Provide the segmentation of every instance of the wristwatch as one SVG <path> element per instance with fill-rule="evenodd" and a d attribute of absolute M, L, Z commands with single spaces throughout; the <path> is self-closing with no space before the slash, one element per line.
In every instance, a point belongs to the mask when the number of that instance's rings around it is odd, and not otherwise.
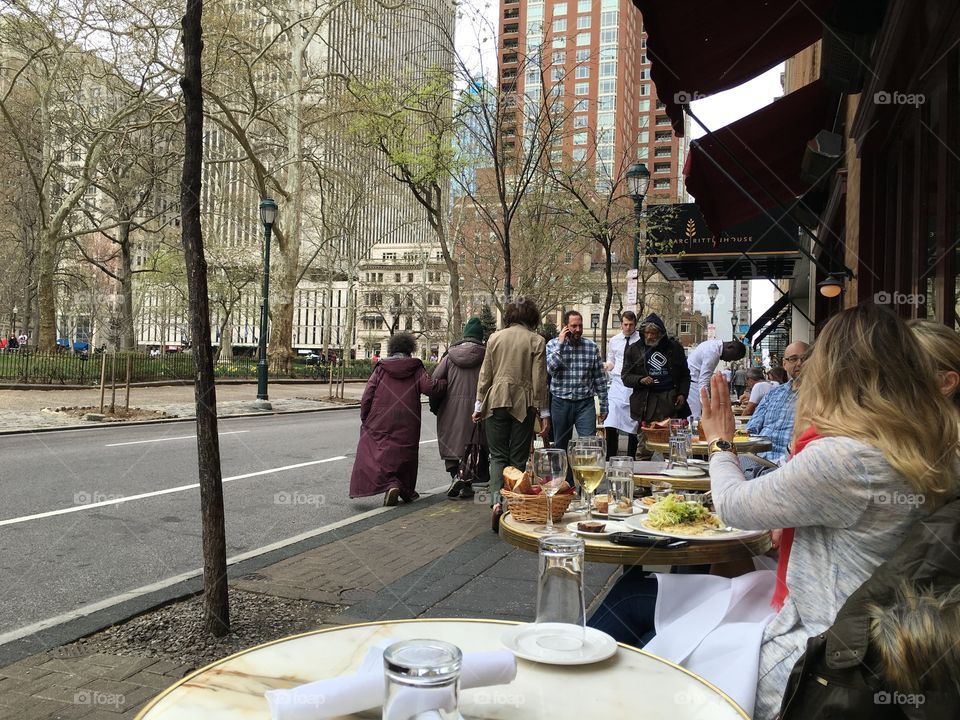
<path fill-rule="evenodd" d="M 708 456 L 712 456 L 716 452 L 731 452 L 735 454 L 738 453 L 733 443 L 729 441 L 721 439 L 711 441 L 708 445 Z"/>

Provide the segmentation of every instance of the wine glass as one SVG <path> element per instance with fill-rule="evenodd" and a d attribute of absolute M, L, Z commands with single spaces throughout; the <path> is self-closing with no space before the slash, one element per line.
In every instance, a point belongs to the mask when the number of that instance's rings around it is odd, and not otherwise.
<path fill-rule="evenodd" d="M 602 436 L 581 436 L 571 441 L 568 451 L 568 459 L 575 482 L 578 499 L 578 503 L 570 508 L 572 511 L 589 513 L 591 510 L 591 505 L 586 502 L 583 491 L 583 480 L 577 472 L 573 460 L 573 455 L 570 450 L 585 446 L 599 448 L 603 456 L 606 457 L 606 439 Z"/>
<path fill-rule="evenodd" d="M 592 515 L 593 508 L 592 497 L 602 480 L 605 472 L 605 451 L 602 445 L 594 442 L 585 442 L 576 444 L 571 451 L 570 461 L 574 474 L 579 481 L 584 491 L 585 501 L 588 516 Z"/>
<path fill-rule="evenodd" d="M 547 518 L 546 525 L 537 529 L 537 531 L 549 534 L 556 532 L 552 515 L 552 500 L 565 481 L 567 469 L 567 459 L 566 454 L 562 449 L 556 448 L 535 449 L 534 458 L 534 481 L 542 487 L 542 492 L 547 498 Z"/>

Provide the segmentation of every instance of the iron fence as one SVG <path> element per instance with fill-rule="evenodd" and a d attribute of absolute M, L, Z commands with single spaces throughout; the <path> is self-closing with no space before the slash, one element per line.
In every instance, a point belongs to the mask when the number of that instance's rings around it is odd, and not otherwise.
<path fill-rule="evenodd" d="M 195 376 L 194 357 L 185 353 L 168 353 L 155 357 L 137 352 L 96 353 L 56 352 L 52 353 L 11 351 L 0 353 L 0 382 L 17 384 L 98 385 L 103 371 L 107 382 L 126 382 L 128 371 L 130 383 L 167 382 L 183 382 L 192 383 Z M 331 377 L 331 367 L 324 364 L 308 365 L 298 357 L 287 361 L 274 361 L 269 364 L 268 374 L 271 379 L 304 379 L 325 380 Z M 216 379 L 255 380 L 257 372 L 257 359 L 253 357 L 237 357 L 217 362 L 214 367 Z M 333 379 L 367 379 L 372 369 L 368 360 L 356 360 L 333 368 Z"/>

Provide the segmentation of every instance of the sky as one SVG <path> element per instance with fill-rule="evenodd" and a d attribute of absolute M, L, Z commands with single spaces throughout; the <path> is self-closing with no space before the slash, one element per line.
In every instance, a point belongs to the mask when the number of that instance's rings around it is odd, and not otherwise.
<path fill-rule="evenodd" d="M 763 107 L 782 95 L 780 75 L 784 67 L 780 65 L 742 85 L 722 93 L 696 101 L 692 105 L 693 111 L 710 130 L 718 129 Z M 499 0 L 462 0 L 458 4 L 458 17 L 456 31 L 457 51 L 465 66 L 478 71 L 481 67 L 490 75 L 495 67 L 496 40 L 495 31 L 497 25 Z M 730 313 L 733 303 L 733 281 L 717 281 L 720 288 L 714 309 L 717 338 L 731 339 Z M 775 292 L 771 283 L 766 280 L 751 281 L 751 322 L 772 304 Z M 710 305 L 706 290 L 711 280 L 694 283 L 694 310 L 701 310 L 709 319 Z M 692 139 L 702 136 L 704 131 L 693 123 L 690 134 Z"/>

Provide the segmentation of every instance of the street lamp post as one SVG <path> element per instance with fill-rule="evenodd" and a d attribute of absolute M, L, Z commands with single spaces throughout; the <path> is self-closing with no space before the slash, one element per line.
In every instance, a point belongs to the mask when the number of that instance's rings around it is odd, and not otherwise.
<path fill-rule="evenodd" d="M 629 193 L 634 203 L 636 225 L 634 237 L 634 249 L 633 268 L 637 270 L 639 282 L 640 258 L 640 239 L 641 223 L 644 199 L 649 185 L 650 173 L 644 163 L 635 163 L 629 167 L 626 173 Z"/>
<path fill-rule="evenodd" d="M 268 379 L 267 344 L 269 301 L 270 247 L 272 228 L 276 219 L 278 206 L 272 198 L 263 198 L 259 205 L 260 218 L 264 228 L 264 262 L 261 303 L 260 330 L 258 348 L 257 383 L 257 401 L 268 401 Z"/>
<path fill-rule="evenodd" d="M 600 314 L 596 313 L 591 313 L 591 326 L 593 330 L 593 339 L 596 343 L 597 335 L 597 331 L 600 324 Z"/>
<path fill-rule="evenodd" d="M 714 309 L 715 301 L 718 295 L 719 287 L 716 283 L 712 283 L 708 286 L 707 291 L 708 297 L 710 301 L 710 325 L 714 324 Z"/>
<path fill-rule="evenodd" d="M 731 311 L 731 340 L 736 340 L 736 331 L 738 322 L 738 318 L 734 311 Z"/>

